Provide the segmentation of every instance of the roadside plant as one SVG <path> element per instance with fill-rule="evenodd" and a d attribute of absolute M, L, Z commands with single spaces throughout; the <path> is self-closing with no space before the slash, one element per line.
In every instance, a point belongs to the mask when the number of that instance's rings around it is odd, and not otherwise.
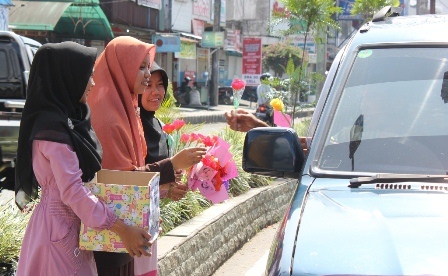
<path fill-rule="evenodd" d="M 0 275 L 8 275 L 7 273 L 12 272 L 7 270 L 15 270 L 17 266 L 18 257 L 20 253 L 22 242 L 29 219 L 31 215 L 31 212 L 21 212 L 12 200 L 8 202 L 0 205 L 0 227 L 1 231 L 0 240 Z"/>
<path fill-rule="evenodd" d="M 304 35 L 304 43 L 302 49 L 302 55 L 300 67 L 294 65 L 294 75 L 297 76 L 297 83 L 301 83 L 305 75 L 304 73 L 308 65 L 305 61 L 306 46 L 307 40 L 309 35 L 314 35 L 317 42 L 322 42 L 320 38 L 321 34 L 328 32 L 329 28 L 339 29 L 337 22 L 332 19 L 333 15 L 341 11 L 341 7 L 336 7 L 334 0 L 282 0 L 281 2 L 284 4 L 286 12 L 278 13 L 274 13 L 273 16 L 274 20 L 270 23 L 271 29 L 279 24 L 284 23 L 288 24 L 289 28 L 281 32 L 283 36 L 302 34 Z M 293 114 L 296 114 L 297 96 L 296 94 L 293 104 Z M 300 90 L 296 92 L 299 96 L 301 92 Z"/>

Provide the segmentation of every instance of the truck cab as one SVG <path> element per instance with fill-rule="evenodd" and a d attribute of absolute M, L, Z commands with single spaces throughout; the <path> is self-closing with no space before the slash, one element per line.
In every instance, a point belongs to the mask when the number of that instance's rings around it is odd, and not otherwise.
<path fill-rule="evenodd" d="M 27 37 L 21 36 L 9 31 L 0 31 L 0 111 L 20 111 L 20 102 L 24 102 L 26 97 L 26 92 L 30 68 L 35 53 L 41 45 L 40 43 Z"/>
<path fill-rule="evenodd" d="M 25 102 L 29 74 L 34 55 L 41 44 L 36 41 L 9 31 L 0 31 L 0 188 L 13 189 L 14 185 L 14 161 L 16 154 L 21 115 Z"/>

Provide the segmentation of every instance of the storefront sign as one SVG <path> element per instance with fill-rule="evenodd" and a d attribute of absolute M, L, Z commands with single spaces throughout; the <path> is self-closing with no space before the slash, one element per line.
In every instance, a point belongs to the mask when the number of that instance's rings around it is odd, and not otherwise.
<path fill-rule="evenodd" d="M 196 43 L 193 42 L 193 43 L 182 41 L 181 44 L 179 58 L 186 59 L 196 59 Z"/>
<path fill-rule="evenodd" d="M 210 1 L 208 0 L 195 0 L 193 3 L 193 14 L 195 17 L 196 18 L 201 19 L 205 21 L 210 21 L 210 16 L 211 12 L 210 7 Z"/>
<path fill-rule="evenodd" d="M 240 30 L 226 30 L 226 37 L 224 46 L 224 50 L 229 51 L 233 51 L 237 52 L 242 53 L 242 47 Z"/>
<path fill-rule="evenodd" d="M 224 45 L 224 32 L 204 32 L 202 36 L 201 46 L 204 47 L 212 48 L 216 48 L 223 47 Z"/>
<path fill-rule="evenodd" d="M 338 20 L 349 20 L 362 19 L 362 15 L 352 15 L 351 13 L 355 0 L 339 0 L 338 6 L 342 9 L 342 12 L 338 14 Z"/>
<path fill-rule="evenodd" d="M 192 20 L 193 34 L 197 36 L 201 36 L 202 37 L 205 27 L 205 22 L 201 20 L 195 19 Z"/>
<path fill-rule="evenodd" d="M 161 9 L 161 0 L 137 0 L 138 5 L 139 5 L 143 6 L 148 7 L 159 10 Z"/>
<path fill-rule="evenodd" d="M 259 85 L 259 75 L 261 75 L 262 65 L 262 51 L 261 38 L 243 38 L 243 54 L 242 61 L 243 63 L 242 68 L 243 78 L 246 82 L 246 85 L 250 86 Z"/>
<path fill-rule="evenodd" d="M 316 52 L 316 44 L 315 40 L 313 36 L 308 35 L 306 39 L 306 46 L 305 43 L 305 36 L 303 35 L 290 35 L 292 36 L 285 37 L 284 40 L 286 41 L 290 41 L 291 45 L 297 46 L 298 47 L 302 49 L 304 48 L 309 54 L 315 54 Z"/>
<path fill-rule="evenodd" d="M 158 53 L 161 52 L 180 52 L 181 50 L 180 36 L 169 36 L 153 35 L 152 40 L 153 38 L 153 42 L 156 46 L 156 50 Z"/>

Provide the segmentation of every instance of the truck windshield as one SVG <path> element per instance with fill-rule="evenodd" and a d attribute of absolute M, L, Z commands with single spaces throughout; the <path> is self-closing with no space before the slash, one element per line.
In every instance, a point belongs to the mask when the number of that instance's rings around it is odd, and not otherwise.
<path fill-rule="evenodd" d="M 448 48 L 385 48 L 363 49 L 359 51 L 343 88 L 338 104 L 327 133 L 324 144 L 317 163 L 321 170 L 357 172 L 438 174 L 446 174 L 448 170 Z"/>

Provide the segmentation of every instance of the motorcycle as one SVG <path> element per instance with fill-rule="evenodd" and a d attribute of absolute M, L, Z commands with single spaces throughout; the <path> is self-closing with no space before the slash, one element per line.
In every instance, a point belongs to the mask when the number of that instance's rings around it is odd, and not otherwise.
<path fill-rule="evenodd" d="M 271 106 L 263 104 L 262 104 L 258 106 L 256 110 L 255 115 L 257 118 L 267 123 L 267 124 L 271 126 L 275 126 L 274 124 L 274 120 L 273 109 Z"/>
<path fill-rule="evenodd" d="M 218 99 L 219 103 L 222 103 L 226 105 L 230 105 L 233 104 L 233 91 L 231 87 L 219 87 L 218 90 Z"/>

